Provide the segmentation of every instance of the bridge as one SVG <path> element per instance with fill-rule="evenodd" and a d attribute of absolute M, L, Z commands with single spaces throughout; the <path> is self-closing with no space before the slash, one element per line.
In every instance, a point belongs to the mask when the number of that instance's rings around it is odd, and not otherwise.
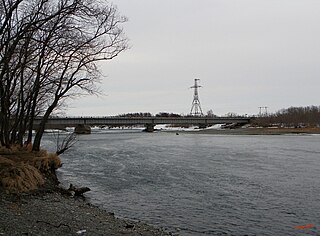
<path fill-rule="evenodd" d="M 198 128 L 204 128 L 212 125 L 219 124 L 234 124 L 241 125 L 248 124 L 251 118 L 249 117 L 188 117 L 158 117 L 152 116 L 154 117 L 50 117 L 46 125 L 47 129 L 63 128 L 70 127 L 76 127 L 76 132 L 81 133 L 81 129 L 87 130 L 90 134 L 90 126 L 126 126 L 143 125 L 146 127 L 145 131 L 149 132 L 153 132 L 156 125 L 161 124 L 186 125 L 195 125 L 200 127 Z M 35 126 L 40 123 L 40 118 L 36 118 L 34 122 Z"/>

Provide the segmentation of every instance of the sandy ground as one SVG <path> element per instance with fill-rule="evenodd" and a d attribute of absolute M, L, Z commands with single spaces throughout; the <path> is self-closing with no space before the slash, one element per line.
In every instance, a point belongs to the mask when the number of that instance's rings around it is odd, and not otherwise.
<path fill-rule="evenodd" d="M 208 129 L 200 130 L 196 133 L 207 134 L 228 135 L 273 135 L 294 134 L 320 134 L 320 128 L 240 128 L 236 129 Z"/>
<path fill-rule="evenodd" d="M 50 192 L 31 194 L 24 194 L 19 196 L 13 195 L 7 195 L 0 191 L 0 235 L 58 235 L 62 236 L 75 235 L 133 235 L 152 236 L 171 235 L 161 230 L 143 223 L 125 220 L 116 218 L 113 213 L 109 213 L 92 205 L 80 198 L 76 199 L 69 196 L 63 195 L 55 190 L 54 192 Z"/>

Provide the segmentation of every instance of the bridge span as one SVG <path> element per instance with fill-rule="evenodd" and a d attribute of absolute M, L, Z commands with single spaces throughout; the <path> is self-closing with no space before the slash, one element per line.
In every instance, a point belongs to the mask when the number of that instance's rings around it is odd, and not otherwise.
<path fill-rule="evenodd" d="M 212 117 L 214 118 L 206 117 L 156 117 L 151 117 L 50 117 L 46 125 L 46 128 L 51 128 L 82 127 L 86 126 L 89 130 L 91 126 L 123 126 L 144 125 L 147 132 L 153 132 L 155 125 L 162 124 L 187 125 L 193 125 L 198 126 L 201 128 L 207 127 L 216 124 L 238 124 L 243 125 L 249 123 L 251 118 L 247 117 Z M 35 119 L 35 125 L 39 124 L 40 119 Z"/>

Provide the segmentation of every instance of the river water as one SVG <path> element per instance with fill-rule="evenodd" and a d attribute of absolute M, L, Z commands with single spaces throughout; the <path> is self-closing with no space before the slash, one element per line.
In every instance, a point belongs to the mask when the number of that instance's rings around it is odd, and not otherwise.
<path fill-rule="evenodd" d="M 192 132 L 176 134 L 167 132 L 145 133 L 138 131 L 113 131 L 99 130 L 90 135 L 79 136 L 78 141 L 73 148 L 62 155 L 63 166 L 59 171 L 60 178 L 64 184 L 72 183 L 77 185 L 90 187 L 92 191 L 87 193 L 91 202 L 115 213 L 117 216 L 140 220 L 166 229 L 180 235 L 319 235 L 320 223 L 320 135 L 242 136 L 226 136 L 198 134 Z M 49 134 L 45 136 L 44 146 L 50 147 L 54 146 L 54 137 Z M 302 226 L 314 223 L 315 227 L 302 229 L 296 226 Z"/>

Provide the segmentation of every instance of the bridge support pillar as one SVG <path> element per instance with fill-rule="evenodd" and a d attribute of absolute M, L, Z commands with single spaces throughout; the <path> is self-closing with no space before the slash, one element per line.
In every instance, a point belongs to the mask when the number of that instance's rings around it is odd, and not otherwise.
<path fill-rule="evenodd" d="M 155 125 L 153 124 L 146 124 L 145 127 L 146 127 L 144 131 L 147 132 L 153 132 L 154 130 Z"/>
<path fill-rule="evenodd" d="M 199 124 L 199 129 L 204 129 L 208 127 L 208 125 L 206 124 Z"/>
<path fill-rule="evenodd" d="M 78 124 L 75 128 L 74 132 L 77 134 L 91 134 L 91 127 L 87 125 L 82 124 Z"/>

